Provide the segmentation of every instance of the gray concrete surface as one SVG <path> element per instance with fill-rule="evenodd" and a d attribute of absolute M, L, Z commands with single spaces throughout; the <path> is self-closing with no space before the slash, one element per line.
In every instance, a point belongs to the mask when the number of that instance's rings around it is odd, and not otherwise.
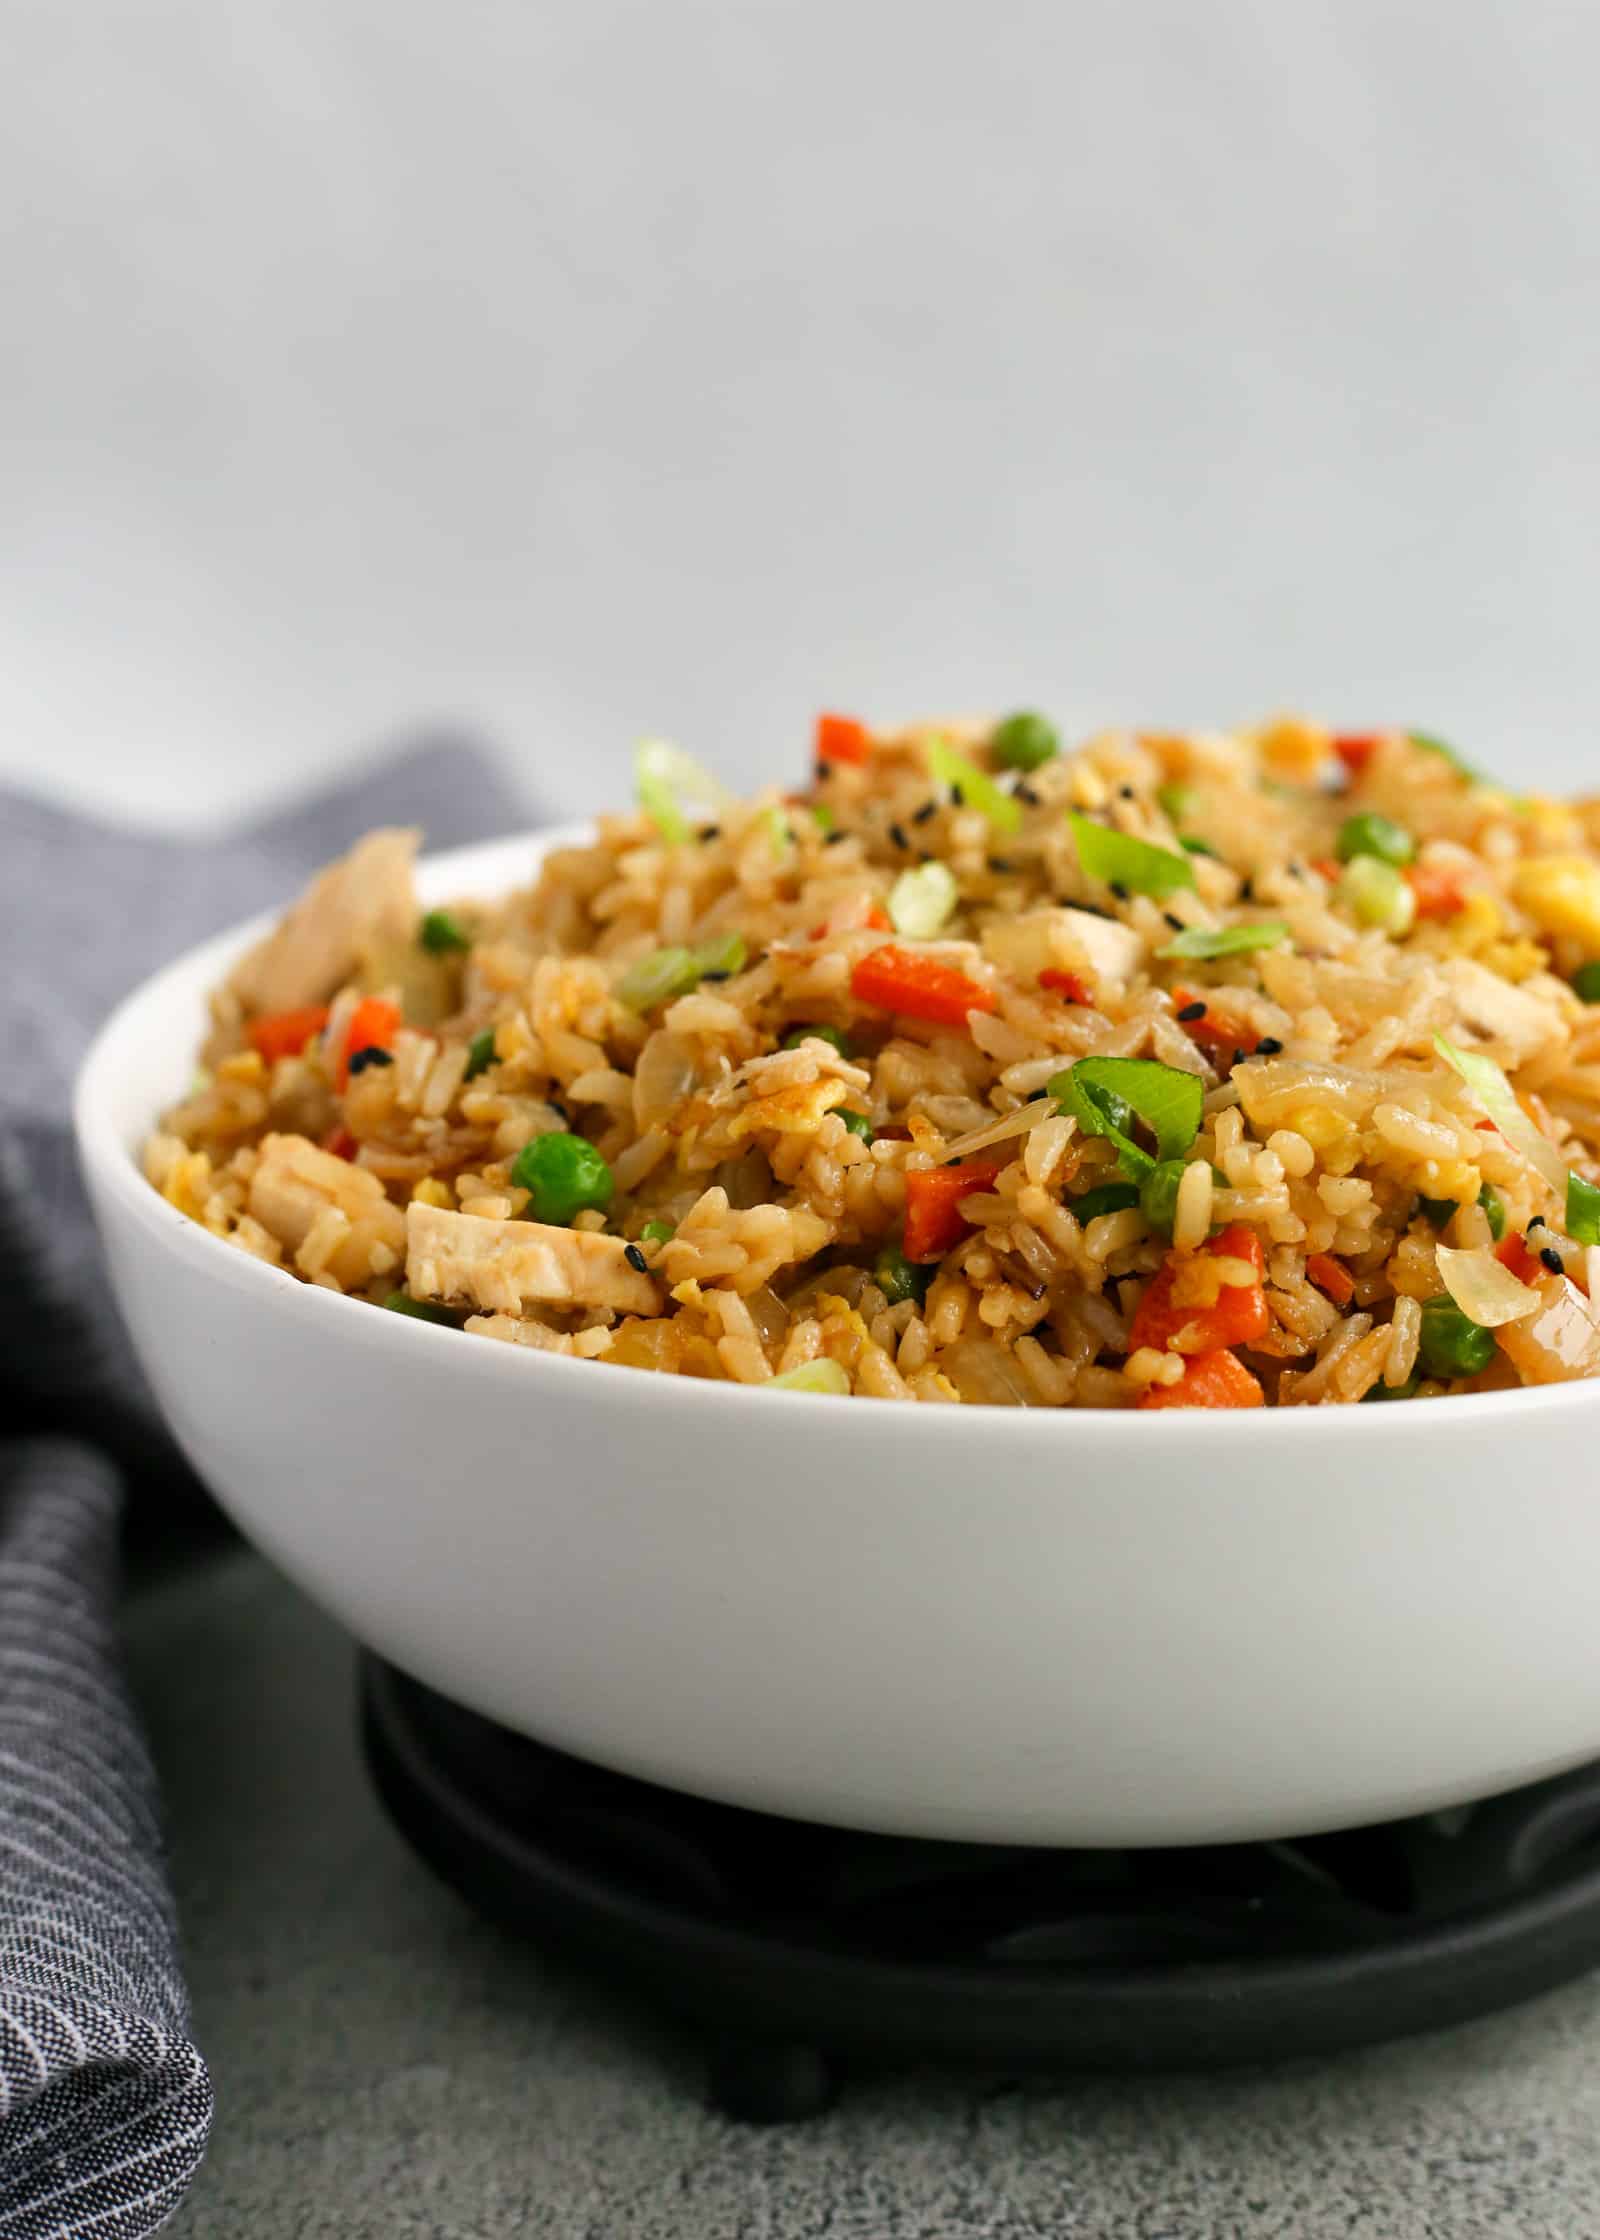
<path fill-rule="evenodd" d="M 825 2120 L 798 2130 L 750 2133 L 706 2111 L 691 2048 L 649 2020 L 477 1922 L 416 1864 L 380 1816 L 355 1754 L 348 1645 L 256 1558 L 230 1548 L 139 1588 L 130 1609 L 132 1664 L 163 1772 L 200 2034 L 216 2077 L 220 2118 L 207 2168 L 170 2234 L 184 2240 L 502 2240 L 529 2233 L 561 2240 L 1219 2240 L 1577 2240 L 1600 2232 L 1600 1980 L 1578 1985 L 1519 2013 L 1442 2038 L 1264 2074 L 1181 2081 L 1006 2083 L 923 2075 L 859 2087 Z"/>

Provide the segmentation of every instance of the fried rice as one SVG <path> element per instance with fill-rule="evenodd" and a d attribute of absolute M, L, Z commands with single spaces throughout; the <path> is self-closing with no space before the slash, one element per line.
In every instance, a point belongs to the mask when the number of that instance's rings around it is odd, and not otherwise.
<path fill-rule="evenodd" d="M 1600 951 L 1600 804 L 1512 796 L 1436 740 L 1402 730 L 1342 738 L 1299 718 L 1223 735 L 1102 734 L 1069 754 L 1043 717 L 883 732 L 824 716 L 806 786 L 738 800 L 674 749 L 641 749 L 640 806 L 547 856 L 528 889 L 422 912 L 411 884 L 417 833 L 378 831 L 324 873 L 216 992 L 199 1075 L 144 1147 L 145 1174 L 166 1199 L 229 1245 L 313 1284 L 481 1337 L 603 1365 L 883 1399 L 1064 1407 L 1322 1405 L 1488 1391 L 1600 1374 Z"/>

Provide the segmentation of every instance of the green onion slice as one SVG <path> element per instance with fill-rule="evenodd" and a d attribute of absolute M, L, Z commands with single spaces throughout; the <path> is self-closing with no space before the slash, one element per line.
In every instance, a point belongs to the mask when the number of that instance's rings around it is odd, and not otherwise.
<path fill-rule="evenodd" d="M 1174 852 L 1106 827 L 1075 811 L 1068 816 L 1082 867 L 1088 876 L 1158 899 L 1182 889 L 1194 890 L 1196 882 L 1192 864 L 1187 854 Z"/>
<path fill-rule="evenodd" d="M 887 898 L 887 913 L 896 932 L 911 939 L 930 939 L 936 936 L 954 912 L 959 895 L 955 878 L 944 863 L 935 860 L 901 873 L 894 883 Z"/>
<path fill-rule="evenodd" d="M 927 752 L 930 770 L 937 782 L 960 789 L 964 803 L 980 810 L 996 830 L 1008 835 L 1018 833 L 1022 823 L 1022 806 L 995 783 L 990 776 L 946 741 L 936 738 L 928 743 Z"/>
<path fill-rule="evenodd" d="M 1567 1182 L 1566 1209 L 1566 1229 L 1573 1241 L 1586 1247 L 1600 1244 L 1600 1189 L 1575 1174 L 1569 1174 Z"/>
<path fill-rule="evenodd" d="M 1459 777 L 1471 784 L 1484 784 L 1488 782 L 1452 745 L 1433 734 L 1412 730 L 1407 735 L 1412 745 L 1441 757 Z"/>
<path fill-rule="evenodd" d="M 1504 1136 L 1560 1192 L 1567 1188 L 1568 1170 L 1560 1153 L 1523 1111 L 1501 1066 L 1481 1054 L 1464 1051 L 1440 1033 L 1433 1035 L 1435 1049 L 1465 1083 L 1484 1115 L 1494 1122 Z"/>
<path fill-rule="evenodd" d="M 849 1378 L 840 1364 L 827 1356 L 820 1357 L 769 1379 L 764 1389 L 773 1390 L 778 1389 L 843 1396 L 849 1393 Z"/>
<path fill-rule="evenodd" d="M 746 946 L 740 934 L 721 935 L 694 949 L 674 945 L 655 950 L 628 967 L 617 983 L 615 991 L 619 1002 L 642 1014 L 692 991 L 708 975 L 726 976 L 741 970 L 746 960 Z"/>
<path fill-rule="evenodd" d="M 653 739 L 642 742 L 635 753 L 636 798 L 669 845 L 683 844 L 692 837 L 690 810 L 718 815 L 732 805 L 733 797 L 717 778 L 693 758 L 666 740 Z"/>
<path fill-rule="evenodd" d="M 1199 1076 L 1152 1060 L 1089 1056 L 1051 1079 L 1047 1092 L 1078 1120 L 1086 1133 L 1106 1138 L 1114 1146 L 1122 1172 L 1132 1181 L 1141 1182 L 1159 1162 L 1180 1158 L 1194 1141 L 1201 1123 L 1204 1092 Z M 1133 1140 L 1129 1125 L 1137 1118 L 1156 1140 L 1154 1156 Z"/>
<path fill-rule="evenodd" d="M 1178 934 L 1157 953 L 1162 958 L 1211 960 L 1269 949 L 1289 939 L 1289 927 L 1281 921 L 1262 921 L 1217 929 L 1191 926 Z"/>

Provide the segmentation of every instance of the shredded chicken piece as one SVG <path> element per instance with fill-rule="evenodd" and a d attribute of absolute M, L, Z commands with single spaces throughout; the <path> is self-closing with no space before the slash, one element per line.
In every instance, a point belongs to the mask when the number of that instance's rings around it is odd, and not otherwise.
<path fill-rule="evenodd" d="M 413 1201 L 406 1210 L 407 1281 L 412 1297 L 445 1303 L 472 1304 L 490 1313 L 519 1314 L 529 1303 L 600 1308 L 647 1317 L 662 1312 L 661 1286 L 629 1263 L 625 1241 L 613 1236 L 515 1220 L 481 1218 Z"/>
<path fill-rule="evenodd" d="M 411 866 L 421 837 L 417 829 L 384 828 L 367 835 L 345 856 L 322 870 L 271 933 L 235 966 L 227 984 L 251 1013 L 266 1014 L 326 1001 L 357 969 L 364 949 L 409 940 L 416 928 L 417 908 Z"/>
<path fill-rule="evenodd" d="M 265 1137 L 249 1186 L 248 1215 L 293 1256 L 313 1237 L 335 1240 L 317 1262 L 317 1272 L 327 1272 L 344 1289 L 360 1289 L 375 1275 L 393 1267 L 405 1245 L 405 1219 L 375 1176 L 295 1134 L 275 1134 Z"/>
<path fill-rule="evenodd" d="M 1496 1057 L 1503 1063 L 1517 1068 L 1546 1046 L 1561 1039 L 1566 1031 L 1556 1003 L 1510 982 L 1470 958 L 1451 958 L 1444 969 L 1459 1016 L 1479 1035 L 1494 1045 Z"/>

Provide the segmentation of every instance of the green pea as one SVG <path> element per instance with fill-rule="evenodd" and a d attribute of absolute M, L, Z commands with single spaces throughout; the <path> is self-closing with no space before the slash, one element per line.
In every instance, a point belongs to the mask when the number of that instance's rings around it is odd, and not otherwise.
<path fill-rule="evenodd" d="M 1600 960 L 1593 960 L 1582 965 L 1573 976 L 1572 985 L 1576 994 L 1586 1004 L 1600 1003 Z"/>
<path fill-rule="evenodd" d="M 783 1038 L 781 1047 L 785 1049 L 797 1049 L 808 1039 L 819 1039 L 832 1046 L 840 1056 L 848 1059 L 852 1054 L 851 1045 L 843 1030 L 831 1025 L 805 1024 L 791 1029 Z"/>
<path fill-rule="evenodd" d="M 1189 814 L 1195 804 L 1196 793 L 1194 788 L 1178 782 L 1167 782 L 1156 789 L 1156 800 L 1171 822 L 1176 826 Z"/>
<path fill-rule="evenodd" d="M 890 1306 L 912 1299 L 920 1305 L 925 1297 L 932 1272 L 931 1267 L 922 1267 L 909 1262 L 900 1246 L 891 1244 L 881 1251 L 874 1266 L 872 1278 Z"/>
<path fill-rule="evenodd" d="M 671 1240 L 675 1233 L 675 1225 L 661 1218 L 655 1218 L 645 1223 L 640 1233 L 640 1242 L 645 1243 L 663 1245 Z"/>
<path fill-rule="evenodd" d="M 579 1211 L 591 1208 L 604 1211 L 610 1204 L 616 1187 L 610 1167 L 596 1147 L 583 1137 L 562 1132 L 552 1132 L 535 1136 L 521 1149 L 511 1170 L 511 1181 L 530 1193 L 532 1217 L 541 1222 L 568 1225 Z"/>
<path fill-rule="evenodd" d="M 1474 1375 L 1490 1365 L 1496 1350 L 1494 1332 L 1473 1322 L 1448 1294 L 1439 1294 L 1423 1302 L 1420 1359 L 1423 1368 L 1432 1378 L 1449 1379 Z"/>
<path fill-rule="evenodd" d="M 419 929 L 419 939 L 422 946 L 428 953 L 437 955 L 471 948 L 471 938 L 452 913 L 443 909 L 431 910 L 423 916 Z"/>
<path fill-rule="evenodd" d="M 475 1035 L 469 1045 L 468 1060 L 464 1079 L 470 1081 L 490 1067 L 497 1060 L 495 1029 L 487 1028 Z"/>
<path fill-rule="evenodd" d="M 1492 1240 L 1497 1243 L 1503 1239 L 1507 1229 L 1507 1217 L 1504 1203 L 1499 1193 L 1492 1184 L 1484 1182 L 1477 1202 L 1486 1215 Z"/>
<path fill-rule="evenodd" d="M 1140 1203 L 1140 1188 L 1131 1182 L 1120 1181 L 1104 1184 L 1088 1190 L 1070 1204 L 1070 1209 L 1081 1225 L 1105 1214 L 1132 1208 Z"/>
<path fill-rule="evenodd" d="M 1414 837 L 1401 825 L 1375 812 L 1365 812 L 1350 816 L 1341 826 L 1335 844 L 1335 852 L 1339 860 L 1347 863 L 1358 857 L 1371 857 L 1397 867 L 1407 865 L 1417 853 Z"/>
<path fill-rule="evenodd" d="M 989 742 L 991 759 L 996 767 L 1030 772 L 1059 755 L 1060 741 L 1056 728 L 1043 715 L 1030 711 L 1022 711 L 1007 717 L 996 728 Z"/>
<path fill-rule="evenodd" d="M 1174 1224 L 1178 1192 L 1187 1167 L 1184 1160 L 1168 1160 L 1156 1164 L 1145 1177 L 1140 1187 L 1139 1204 L 1146 1221 L 1152 1229 L 1170 1235 Z"/>
<path fill-rule="evenodd" d="M 874 1140 L 875 1130 L 872 1122 L 868 1116 L 852 1109 L 835 1107 L 835 1112 L 850 1134 L 869 1144 Z"/>
<path fill-rule="evenodd" d="M 381 1304 L 388 1310 L 445 1327 L 455 1328 L 459 1327 L 456 1316 L 448 1309 L 435 1303 L 414 1299 L 406 1290 L 394 1290 L 385 1297 Z"/>

